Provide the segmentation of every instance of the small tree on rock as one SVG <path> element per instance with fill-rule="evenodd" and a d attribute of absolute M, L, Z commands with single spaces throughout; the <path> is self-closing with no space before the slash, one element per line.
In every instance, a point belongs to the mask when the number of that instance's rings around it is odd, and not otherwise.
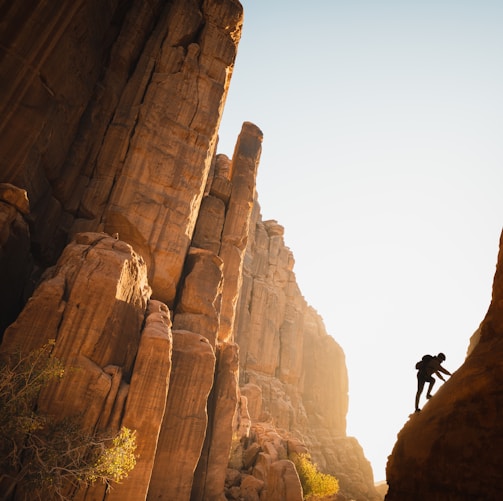
<path fill-rule="evenodd" d="M 90 485 L 97 481 L 108 483 L 122 481 L 135 466 L 136 432 L 123 427 L 117 434 L 96 433 L 82 429 L 75 419 L 57 420 L 53 417 L 42 415 L 36 411 L 36 401 L 41 388 L 50 381 L 64 377 L 63 363 L 50 355 L 54 341 L 50 341 L 41 348 L 27 354 L 18 353 L 0 360 L 0 491 L 4 492 L 2 499 L 8 500 L 18 486 L 29 490 L 32 497 L 58 499 L 68 499 L 68 492 L 73 489 Z"/>

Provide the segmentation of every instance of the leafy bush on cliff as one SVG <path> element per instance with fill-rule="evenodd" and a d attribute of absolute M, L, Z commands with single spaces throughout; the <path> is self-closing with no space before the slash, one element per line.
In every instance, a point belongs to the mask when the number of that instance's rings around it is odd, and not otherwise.
<path fill-rule="evenodd" d="M 339 490 L 339 484 L 336 478 L 328 474 L 321 473 L 318 469 L 316 465 L 312 463 L 310 456 L 307 454 L 295 454 L 292 458 L 300 479 L 304 494 L 304 499 L 307 500 L 322 499 L 325 497 L 336 495 Z"/>
<path fill-rule="evenodd" d="M 113 435 L 98 434 L 81 429 L 76 419 L 57 420 L 51 417 L 42 415 L 35 410 L 37 397 L 42 387 L 50 381 L 63 378 L 64 369 L 60 361 L 49 355 L 54 342 L 50 342 L 39 349 L 24 355 L 17 354 L 0 361 L 0 482 L 6 490 L 5 500 L 18 485 L 33 492 L 44 492 L 52 498 L 66 499 L 65 492 L 69 485 L 78 487 L 92 484 L 97 481 L 108 482 L 123 480 L 135 466 L 136 433 L 124 427 Z"/>

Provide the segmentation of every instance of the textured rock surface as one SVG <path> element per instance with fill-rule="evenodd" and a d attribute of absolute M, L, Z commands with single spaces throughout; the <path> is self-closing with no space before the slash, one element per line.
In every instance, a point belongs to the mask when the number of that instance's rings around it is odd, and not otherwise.
<path fill-rule="evenodd" d="M 76 499 L 152 499 L 222 501 L 224 497 L 262 501 L 300 498 L 299 482 L 287 453 L 310 448 L 317 463 L 340 477 L 344 490 L 355 499 L 373 500 L 371 471 L 356 440 L 346 437 L 347 378 L 343 351 L 327 333 L 320 318 L 302 297 L 295 280 L 292 254 L 283 243 L 283 228 L 274 221 L 261 222 L 254 186 L 262 147 L 262 131 L 245 121 L 232 158 L 215 154 L 218 128 L 234 65 L 243 17 L 238 0 L 151 0 L 78 1 L 64 5 L 44 0 L 33 0 L 29 8 L 12 1 L 2 12 L 0 79 L 0 206 L 0 264 L 4 301 L 0 301 L 0 316 L 7 329 L 1 349 L 9 351 L 19 344 L 27 351 L 55 338 L 54 354 L 79 370 L 70 373 L 61 385 L 48 387 L 40 397 L 40 408 L 66 415 L 81 412 L 85 423 L 98 429 L 126 427 L 137 429 L 139 460 L 129 480 L 109 491 L 102 486 L 79 492 Z M 36 280 L 45 272 L 35 293 L 24 306 Z"/>
<path fill-rule="evenodd" d="M 215 501 L 219 499 L 224 499 L 223 495 L 228 462 L 232 439 L 233 429 L 232 425 L 238 402 L 238 383 L 239 349 L 236 344 L 219 344 L 217 352 L 217 365 L 215 375 L 215 380 L 208 403 L 209 424 L 207 430 L 204 447 L 197 468 L 194 485 L 190 501 Z"/>
<path fill-rule="evenodd" d="M 267 499 L 271 501 L 281 501 L 285 500 L 294 501 L 303 501 L 302 491 L 299 478 L 294 465 L 290 460 L 278 460 L 271 465 L 268 476 L 267 493 Z"/>
<path fill-rule="evenodd" d="M 164 304 L 154 300 L 149 302 L 143 330 L 130 384 L 121 424 L 132 430 L 136 430 L 138 441 L 136 467 L 129 473 L 127 481 L 115 485 L 106 498 L 110 500 L 123 501 L 145 499 L 148 491 L 157 445 L 161 425 L 165 412 L 171 366 L 172 345 L 171 322 L 168 309 Z"/>
<path fill-rule="evenodd" d="M 342 493 L 352 499 L 365 501 L 381 499 L 374 487 L 371 467 L 356 439 L 346 436 L 346 417 L 348 406 L 348 382 L 344 354 L 340 346 L 327 334 L 321 318 L 306 302 L 298 288 L 293 270 L 294 260 L 291 252 L 284 244 L 282 227 L 275 221 L 262 221 L 258 202 L 254 208 L 244 266 L 243 279 L 236 323 L 236 340 L 240 347 L 240 381 L 242 394 L 247 400 L 247 408 L 255 430 L 258 423 L 273 423 L 277 431 L 270 434 L 258 433 L 261 451 L 252 466 L 254 475 L 265 482 L 265 499 L 269 499 L 268 476 L 272 471 L 276 481 L 284 465 L 271 468 L 274 463 L 288 458 L 286 443 L 293 437 L 300 439 L 322 471 L 334 475 L 339 479 Z M 256 441 L 252 438 L 246 445 L 251 448 Z M 245 446 L 242 457 L 247 457 L 248 453 Z"/>
<path fill-rule="evenodd" d="M 147 499 L 152 500 L 186 500 L 190 499 L 194 473 L 202 450 L 208 420 L 206 407 L 207 399 L 213 384 L 213 377 L 215 366 L 215 355 L 207 339 L 198 334 L 185 331 L 173 331 L 173 352 L 170 385 L 164 418 L 159 438 L 157 452 Z"/>
<path fill-rule="evenodd" d="M 62 418 L 78 416 L 85 428 L 106 430 L 118 430 L 121 424 L 132 427 L 139 433 L 138 448 L 142 455 L 133 474 L 135 488 L 117 499 L 137 499 L 146 494 L 150 479 L 150 473 L 165 405 L 170 371 L 170 357 L 171 341 L 169 313 L 165 305 L 151 301 L 146 318 L 145 314 L 151 290 L 148 285 L 145 263 L 128 245 L 104 234 L 89 233 L 77 235 L 75 241 L 67 246 L 56 266 L 47 271 L 43 280 L 16 321 L 6 330 L 1 351 L 14 351 L 19 347 L 26 352 L 42 346 L 51 339 L 55 340 L 52 354 L 63 362 L 67 370 L 63 379 L 45 388 L 39 398 L 39 410 Z M 97 485 L 92 491 L 103 492 L 103 487 Z"/>
<path fill-rule="evenodd" d="M 220 320 L 220 307 L 221 303 L 223 272 L 223 261 L 212 252 L 192 247 L 187 256 L 184 273 L 185 277 L 180 290 L 180 297 L 176 309 L 174 320 L 174 329 L 181 330 L 187 330 L 201 334 L 209 341 L 211 346 L 215 349 Z"/>
<path fill-rule="evenodd" d="M 260 157 L 262 140 L 262 133 L 256 126 L 250 123 L 244 123 L 232 158 L 231 173 L 232 189 L 228 204 L 228 209 L 222 233 L 222 241 L 219 254 L 226 264 L 224 268 L 224 283 L 219 340 L 225 341 L 232 340 L 237 301 L 241 289 L 243 260 L 248 240 L 249 227 L 255 196 L 255 183 L 258 165 Z"/>
<path fill-rule="evenodd" d="M 54 355 L 70 365 L 80 362 L 97 366 L 120 365 L 130 375 L 135 357 L 145 310 L 151 291 L 147 281 L 147 272 L 143 259 L 135 253 L 129 245 L 105 234 L 89 233 L 77 235 L 73 243 L 66 248 L 57 265 L 46 272 L 42 283 L 28 302 L 19 318 L 6 330 L 2 347 L 8 351 L 18 344 L 28 351 L 40 347 L 50 339 L 57 339 Z M 82 407 L 75 411 L 86 410 L 88 401 L 75 404 Z M 60 403 L 63 409 L 69 405 L 64 399 Z"/>
<path fill-rule="evenodd" d="M 218 125 L 227 87 L 227 73 L 235 57 L 234 40 L 240 36 L 231 32 L 239 27 L 241 12 L 239 3 L 228 0 L 224 2 L 203 2 L 201 12 L 195 8 L 197 4 L 175 1 L 170 7 L 167 17 L 152 45 L 153 54 L 144 53 L 145 65 L 132 81 L 132 94 L 141 99 L 132 103 L 136 113 L 133 120 L 134 135 L 128 143 L 124 158 L 120 159 L 122 174 L 112 191 L 109 204 L 104 216 L 105 231 L 123 233 L 123 238 L 134 245 L 147 261 L 151 283 L 157 297 L 169 304 L 173 303 L 185 256 L 190 242 L 210 168 L 217 137 Z M 109 148 L 117 149 L 116 141 L 113 137 Z M 144 80 L 150 74 L 148 86 Z M 169 25 L 176 28 L 165 31 Z M 101 188 L 102 183 L 98 180 L 97 186 Z"/>
<path fill-rule="evenodd" d="M 111 234 L 118 233 L 145 259 L 155 297 L 172 305 L 213 158 L 219 124 L 241 33 L 242 8 L 237 0 L 199 2 L 180 0 L 170 2 L 152 1 L 73 2 L 71 6 L 40 0 L 27 9 L 20 4 L 9 6 L 2 17 L 6 29 L 0 40 L 4 57 L 0 69 L 1 92 L 0 181 L 9 182 L 27 190 L 32 207 L 32 239 L 36 244 L 36 261 L 54 263 L 66 242 L 68 232 L 105 230 Z"/>
<path fill-rule="evenodd" d="M 493 288 L 492 300 L 486 316 L 479 329 L 478 341 L 472 348 L 465 362 L 439 390 L 433 399 L 428 402 L 420 413 L 412 415 L 400 433 L 387 465 L 387 479 L 390 489 L 385 500 L 394 501 L 406 499 L 411 501 L 428 499 L 434 501 L 495 500 L 501 498 L 501 466 L 503 462 L 503 422 L 501 412 L 503 405 L 503 242 L 502 238 Z"/>

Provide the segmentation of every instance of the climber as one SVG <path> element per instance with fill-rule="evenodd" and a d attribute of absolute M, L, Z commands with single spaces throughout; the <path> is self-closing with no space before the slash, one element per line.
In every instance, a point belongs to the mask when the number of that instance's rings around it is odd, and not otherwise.
<path fill-rule="evenodd" d="M 436 374 L 441 380 L 445 382 L 445 380 L 441 373 L 451 376 L 450 372 L 440 365 L 441 363 L 446 360 L 446 356 L 440 352 L 437 356 L 425 355 L 420 362 L 416 363 L 418 385 L 415 400 L 415 412 L 419 412 L 421 410 L 419 407 L 419 400 L 425 384 L 427 381 L 429 385 L 427 392 L 426 397 L 428 400 L 432 397 L 431 392 L 435 383 L 435 379 L 432 374 Z"/>

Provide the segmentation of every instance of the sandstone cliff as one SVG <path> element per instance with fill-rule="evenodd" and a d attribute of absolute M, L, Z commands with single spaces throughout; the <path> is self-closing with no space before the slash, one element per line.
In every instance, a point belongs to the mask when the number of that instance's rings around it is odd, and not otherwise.
<path fill-rule="evenodd" d="M 300 292 L 293 272 L 294 260 L 292 253 L 285 245 L 283 238 L 284 229 L 275 221 L 262 221 L 258 202 L 254 207 L 244 268 L 243 279 L 236 326 L 236 341 L 240 347 L 240 371 L 241 393 L 246 399 L 252 423 L 252 440 L 247 442 L 249 448 L 255 440 L 261 447 L 254 463 L 246 465 L 248 470 L 259 476 L 265 475 L 277 460 L 285 459 L 289 452 L 298 452 L 299 443 L 307 447 L 316 463 L 325 471 L 335 475 L 339 480 L 342 492 L 351 499 L 371 500 L 380 498 L 374 487 L 371 467 L 357 441 L 346 435 L 346 416 L 348 408 L 348 379 L 343 350 L 326 332 L 322 319 L 313 308 L 308 305 Z M 271 423 L 276 431 L 271 433 Z"/>
<path fill-rule="evenodd" d="M 386 497 L 388 501 L 416 500 L 449 501 L 481 500 L 489 501 L 501 499 L 501 465 L 503 461 L 503 423 L 501 411 L 503 407 L 503 365 L 502 360 L 503 342 L 503 236 L 494 280 L 492 300 L 485 318 L 478 331 L 476 344 L 472 346 L 465 362 L 438 391 L 433 399 L 426 404 L 421 412 L 413 415 L 399 433 L 397 442 L 388 461 L 387 472 L 389 491 Z"/>
<path fill-rule="evenodd" d="M 309 450 L 322 469 L 340 477 L 343 493 L 357 500 L 374 499 L 371 469 L 355 439 L 346 436 L 347 378 L 343 351 L 325 331 L 322 320 L 304 300 L 295 282 L 292 253 L 284 246 L 281 227 L 276 222 L 262 222 L 254 188 L 263 135 L 256 125 L 244 123 L 231 159 L 216 153 L 218 128 L 233 69 L 244 16 L 238 0 L 81 1 L 59 4 L 38 0 L 31 2 L 11 2 L 3 8 L 0 71 L 0 244 L 2 353 L 36 348 L 54 338 L 53 353 L 70 369 L 62 382 L 47 387 L 39 397 L 39 410 L 61 416 L 78 416 L 84 426 L 99 430 L 128 426 L 138 432 L 138 464 L 126 481 L 110 490 L 100 485 L 72 493 L 74 499 L 138 500 L 143 499 L 190 500 L 258 499 L 265 501 L 302 499 L 301 485 L 288 453 Z M 32 494 L 19 485 L 14 499 L 29 499 Z"/>

